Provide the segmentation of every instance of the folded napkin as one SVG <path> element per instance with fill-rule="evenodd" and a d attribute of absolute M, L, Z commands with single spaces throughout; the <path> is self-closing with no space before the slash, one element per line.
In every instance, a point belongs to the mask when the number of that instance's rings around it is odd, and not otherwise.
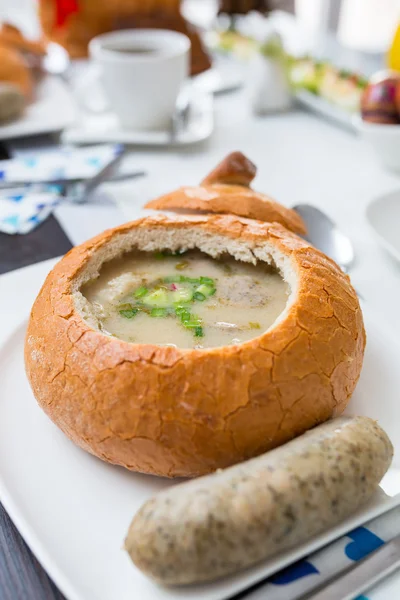
<path fill-rule="evenodd" d="M 273 575 L 266 583 L 246 596 L 246 600 L 292 600 L 310 593 L 316 588 L 325 583 L 333 577 L 338 575 L 352 565 L 377 549 L 400 533 L 400 507 L 396 507 L 388 512 L 355 529 L 344 536 L 306 558 Z M 379 600 L 385 598 L 392 600 L 400 597 L 400 592 L 394 594 L 389 592 L 392 582 L 383 582 L 369 592 L 354 600 Z"/>
<path fill-rule="evenodd" d="M 30 232 L 47 218 L 51 213 L 59 201 L 59 195 L 56 191 L 30 192 L 25 189 L 19 189 L 17 190 L 0 192 L 0 232 L 11 234 L 25 234 Z"/>
<path fill-rule="evenodd" d="M 11 234 L 25 234 L 31 231 L 46 219 L 61 200 L 62 187 L 54 185 L 39 185 L 35 182 L 46 180 L 69 179 L 88 179 L 93 177 L 122 151 L 122 146 L 115 144 L 102 145 L 76 149 L 72 148 L 62 148 L 49 152 L 28 156 L 23 156 L 8 160 L 0 161 L 0 183 L 4 186 L 9 182 L 31 182 L 20 188 L 9 188 L 3 187 L 0 191 L 0 232 Z"/>

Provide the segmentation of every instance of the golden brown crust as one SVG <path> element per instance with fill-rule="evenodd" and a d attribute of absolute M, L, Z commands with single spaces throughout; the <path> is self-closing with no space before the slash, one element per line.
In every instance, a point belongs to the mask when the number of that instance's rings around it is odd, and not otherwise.
<path fill-rule="evenodd" d="M 34 82 L 29 68 L 23 56 L 15 49 L 9 46 L 5 46 L 0 43 L 0 82 L 9 83 L 15 85 L 27 99 L 31 99 L 34 91 Z"/>
<path fill-rule="evenodd" d="M 217 183 L 234 184 L 236 185 L 249 186 L 251 182 L 255 177 L 257 172 L 256 166 L 241 152 L 237 151 L 229 154 L 223 161 L 202 180 L 201 185 L 209 185 Z"/>
<path fill-rule="evenodd" d="M 230 214 L 271 223 L 275 222 L 285 226 L 288 230 L 301 234 L 306 234 L 306 228 L 302 219 L 296 212 L 279 204 L 264 194 L 258 193 L 247 187 L 237 185 L 217 184 L 192 187 L 182 187 L 175 191 L 147 203 L 144 208 L 159 210 L 181 210 L 202 211 L 209 213 Z"/>
<path fill-rule="evenodd" d="M 37 41 L 26 39 L 18 28 L 8 23 L 3 23 L 0 29 L 0 43 L 11 47 L 23 52 L 31 53 L 35 55 L 42 56 L 46 54 L 46 43 L 42 40 L 37 40 Z"/>
<path fill-rule="evenodd" d="M 264 194 L 256 192 L 249 187 L 256 174 L 257 169 L 253 163 L 240 152 L 233 152 L 226 157 L 202 182 L 200 186 L 182 187 L 147 203 L 144 208 L 159 210 L 198 211 L 209 213 L 230 214 L 271 223 L 275 222 L 298 234 L 306 234 L 306 227 L 304 221 L 296 212 L 283 206 Z"/>
<path fill-rule="evenodd" d="M 227 216 L 169 218 L 160 216 L 146 218 L 109 230 L 69 252 L 49 274 L 33 307 L 26 337 L 25 357 L 27 374 L 38 402 L 53 421 L 77 444 L 98 457 L 134 470 L 166 476 L 196 476 L 233 464 L 266 451 L 343 411 L 354 389 L 361 370 L 365 341 L 362 315 L 358 300 L 348 278 L 335 263 L 304 241 L 277 224 L 268 224 Z M 241 345 L 201 350 L 190 350 L 128 343 L 104 335 L 90 328 L 76 309 L 72 293 L 74 281 L 95 252 L 120 234 L 139 228 L 189 228 L 226 237 L 227 242 L 240 239 L 256 248 L 268 243 L 289 258 L 298 278 L 297 296 L 283 319 L 260 337 Z"/>

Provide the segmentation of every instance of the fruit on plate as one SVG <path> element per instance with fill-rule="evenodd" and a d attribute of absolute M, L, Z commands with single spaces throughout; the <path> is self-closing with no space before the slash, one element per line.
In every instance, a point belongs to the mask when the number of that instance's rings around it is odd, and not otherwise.
<path fill-rule="evenodd" d="M 399 100 L 400 74 L 393 71 L 385 71 L 378 73 L 372 77 L 362 96 L 361 103 L 361 114 L 364 121 L 383 124 L 400 124 Z"/>

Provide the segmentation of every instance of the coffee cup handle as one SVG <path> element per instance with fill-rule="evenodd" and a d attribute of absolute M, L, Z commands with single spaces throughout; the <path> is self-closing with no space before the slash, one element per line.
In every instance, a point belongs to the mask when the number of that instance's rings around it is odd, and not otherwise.
<path fill-rule="evenodd" d="M 100 70 L 94 68 L 85 73 L 85 78 L 81 78 L 74 86 L 74 96 L 79 106 L 88 112 L 95 114 L 102 114 L 110 110 L 110 106 L 103 91 L 100 79 Z"/>

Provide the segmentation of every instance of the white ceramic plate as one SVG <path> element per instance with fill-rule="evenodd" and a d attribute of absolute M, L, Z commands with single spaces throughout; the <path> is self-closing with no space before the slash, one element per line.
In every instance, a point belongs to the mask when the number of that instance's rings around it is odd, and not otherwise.
<path fill-rule="evenodd" d="M 0 126 L 0 140 L 19 138 L 52 133 L 60 131 L 74 122 L 76 114 L 74 102 L 66 85 L 61 79 L 54 76 L 47 76 L 37 85 L 37 96 L 35 102 L 29 105 L 21 118 L 6 125 Z"/>
<path fill-rule="evenodd" d="M 72 127 L 63 132 L 62 139 L 63 143 L 82 144 L 91 144 L 107 142 L 129 144 L 128 145 L 165 147 L 172 146 L 183 146 L 197 143 L 206 139 L 210 136 L 214 128 L 213 101 L 212 94 L 201 91 L 197 88 L 193 96 L 187 125 L 184 130 L 177 135 L 175 140 L 171 141 L 169 131 L 138 131 L 122 129 L 118 123 L 116 115 L 110 112 L 95 114 L 86 113 L 81 116 L 81 120 Z"/>
<path fill-rule="evenodd" d="M 0 408 L 0 499 L 37 557 L 69 600 L 172 600 L 221 600 L 322 546 L 363 522 L 400 503 L 400 495 L 391 499 L 379 492 L 370 505 L 339 526 L 292 551 L 284 553 L 265 563 L 229 579 L 213 584 L 176 590 L 161 589 L 143 576 L 130 562 L 122 548 L 122 543 L 133 514 L 150 495 L 173 483 L 158 478 L 133 473 L 106 464 L 75 447 L 47 418 L 37 406 L 25 377 L 23 363 L 25 317 L 21 318 L 21 308 L 33 299 L 54 260 L 1 277 L 0 288 L 7 292 L 0 294 L 0 330 L 12 334 L 0 346 L 1 397 Z M 400 408 L 397 391 L 400 386 L 400 374 L 398 367 L 400 348 L 389 332 L 382 330 L 378 322 L 367 313 L 369 340 L 363 375 L 349 411 L 378 417 L 395 442 L 397 466 L 400 458 Z M 400 479 L 394 469 L 387 479 L 386 492 L 391 495 L 400 493 Z"/>
<path fill-rule="evenodd" d="M 354 120 L 354 115 L 351 113 L 306 90 L 299 90 L 294 93 L 295 98 L 301 105 L 324 118 L 339 125 L 344 128 L 354 132 L 357 130 Z"/>
<path fill-rule="evenodd" d="M 366 210 L 366 214 L 368 222 L 377 240 L 397 261 L 400 261 L 400 190 L 383 196 L 376 199 L 369 204 Z"/>

